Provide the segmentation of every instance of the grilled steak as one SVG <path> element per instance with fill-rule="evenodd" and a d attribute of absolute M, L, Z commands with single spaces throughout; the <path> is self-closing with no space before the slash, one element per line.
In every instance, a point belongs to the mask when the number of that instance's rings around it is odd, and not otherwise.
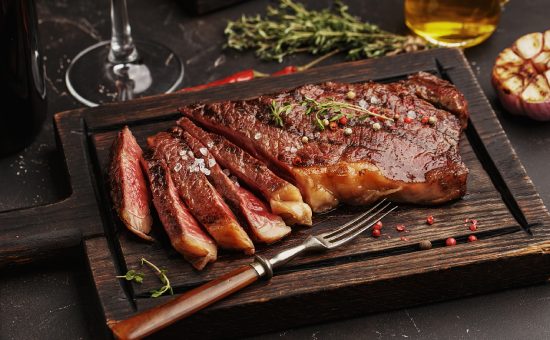
<path fill-rule="evenodd" d="M 142 151 L 128 127 L 126 125 L 118 134 L 113 144 L 111 151 L 111 161 L 109 169 L 109 176 L 112 200 L 117 214 L 128 229 L 140 237 L 147 240 L 153 240 L 148 234 L 151 230 L 152 220 L 149 208 L 150 199 L 148 189 L 140 165 L 140 160 L 142 156 Z"/>
<path fill-rule="evenodd" d="M 180 196 L 193 215 L 205 228 L 221 248 L 242 250 L 247 254 L 254 254 L 254 245 L 246 233 L 239 224 L 230 209 L 219 194 L 212 186 L 206 177 L 211 171 L 203 158 L 194 155 L 187 145 L 167 132 L 162 132 L 148 138 L 148 144 L 154 152 L 154 157 L 158 159 L 164 159 L 169 167 L 171 176 Z"/>
<path fill-rule="evenodd" d="M 236 212 L 240 215 L 241 219 L 246 221 L 248 228 L 249 235 L 256 241 L 269 244 L 277 241 L 289 234 L 291 230 L 278 215 L 272 214 L 262 201 L 247 190 L 241 187 L 236 179 L 232 180 L 222 170 L 208 150 L 207 145 L 203 144 L 197 139 L 185 132 L 180 128 L 174 128 L 173 133 L 183 140 L 189 146 L 195 155 L 200 155 L 204 156 L 205 161 L 210 167 L 211 174 L 208 178 L 215 188 L 232 208 Z"/>
<path fill-rule="evenodd" d="M 428 91 L 435 82 L 432 76 L 421 75 L 400 83 L 381 84 L 375 83 L 346 84 L 330 83 L 303 86 L 288 92 L 242 101 L 229 101 L 212 104 L 201 104 L 180 108 L 181 113 L 206 129 L 222 135 L 262 161 L 280 176 L 296 184 L 313 210 L 319 212 L 334 208 L 340 201 L 352 204 L 368 204 L 382 197 L 388 197 L 395 201 L 423 204 L 437 204 L 461 197 L 465 192 L 468 172 L 460 157 L 458 148 L 461 130 L 467 119 L 466 105 L 456 96 L 454 102 L 437 96 L 458 92 L 452 85 L 442 80 L 436 81 L 445 85 L 446 91 Z M 210 136 L 216 147 L 210 149 L 217 161 L 229 169 L 250 186 L 254 187 L 266 179 L 249 177 L 236 164 L 247 164 L 238 156 L 233 156 L 238 149 L 219 136 Z M 205 135 L 194 132 L 187 121 L 183 120 L 179 123 L 194 136 L 205 141 Z M 422 98 L 458 112 L 454 113 L 436 107 Z M 262 165 L 253 165 L 259 169 Z"/>
<path fill-rule="evenodd" d="M 303 203 L 301 194 L 298 188 L 277 176 L 264 164 L 234 144 L 230 142 L 224 137 L 206 132 L 185 118 L 183 118 L 177 123 L 194 137 L 200 140 L 209 146 L 210 153 L 215 157 L 216 161 L 249 186 L 261 194 L 270 204 L 272 212 L 282 217 L 290 225 L 295 224 L 312 225 L 311 209 L 307 204 Z"/>
<path fill-rule="evenodd" d="M 196 269 L 201 270 L 210 262 L 214 262 L 217 257 L 217 249 L 215 244 L 212 240 L 200 227 L 185 205 L 181 201 L 171 178 L 168 167 L 163 159 L 155 159 L 147 156 L 142 161 L 143 167 L 146 171 L 150 184 L 155 208 L 173 247 L 185 257 Z"/>

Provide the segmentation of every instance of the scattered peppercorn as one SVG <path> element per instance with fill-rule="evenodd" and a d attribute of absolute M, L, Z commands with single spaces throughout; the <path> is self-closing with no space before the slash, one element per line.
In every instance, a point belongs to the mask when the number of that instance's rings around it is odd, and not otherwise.
<path fill-rule="evenodd" d="M 344 130 L 344 134 L 348 136 L 352 134 L 352 132 L 353 132 L 351 128 L 347 127 L 349 128 L 345 128 Z"/>
<path fill-rule="evenodd" d="M 301 140 L 302 140 L 303 143 L 308 143 L 309 142 L 309 138 L 307 136 L 303 136 Z"/>
<path fill-rule="evenodd" d="M 348 122 L 348 118 L 346 116 L 342 116 L 339 120 L 339 123 L 342 125 L 346 125 Z"/>
<path fill-rule="evenodd" d="M 372 236 L 377 238 L 378 237 L 382 236 L 381 235 L 381 231 L 378 229 L 373 229 L 372 232 Z"/>
<path fill-rule="evenodd" d="M 399 224 L 396 226 L 396 230 L 400 232 L 405 231 L 406 227 L 404 224 Z"/>
<path fill-rule="evenodd" d="M 400 114 L 396 113 L 396 115 L 395 113 L 393 118 L 396 120 L 400 118 Z"/>
<path fill-rule="evenodd" d="M 427 217 L 426 222 L 429 225 L 433 225 L 434 223 L 434 217 L 431 215 Z"/>
<path fill-rule="evenodd" d="M 422 250 L 427 250 L 432 248 L 432 243 L 428 240 L 424 240 L 420 242 L 419 243 L 419 248 Z"/>
<path fill-rule="evenodd" d="M 329 127 L 332 131 L 336 131 L 338 128 L 338 124 L 334 121 L 333 121 L 329 123 Z"/>
<path fill-rule="evenodd" d="M 411 123 L 412 122 L 412 118 L 408 117 L 405 117 L 404 120 L 405 123 Z"/>
<path fill-rule="evenodd" d="M 356 93 L 355 92 L 350 90 L 351 91 L 347 92 L 346 96 L 348 97 L 346 98 L 353 99 L 356 97 Z"/>
<path fill-rule="evenodd" d="M 422 116 L 421 123 L 423 124 L 427 124 L 429 122 L 429 118 L 425 116 L 423 118 Z"/>
<path fill-rule="evenodd" d="M 452 238 L 447 238 L 445 242 L 446 246 L 453 246 L 457 244 L 456 239 Z"/>
<path fill-rule="evenodd" d="M 477 225 L 473 224 L 472 223 L 469 227 L 469 230 L 472 231 L 477 231 Z"/>
<path fill-rule="evenodd" d="M 430 116 L 428 122 L 432 125 L 434 125 L 437 121 L 437 117 L 433 116 Z"/>
<path fill-rule="evenodd" d="M 372 128 L 376 131 L 380 130 L 381 128 L 381 124 L 379 123 L 374 123 L 372 126 Z"/>
<path fill-rule="evenodd" d="M 476 236 L 474 235 L 469 235 L 468 238 L 468 242 L 474 242 L 478 240 Z"/>
<path fill-rule="evenodd" d="M 324 119 L 323 121 L 323 125 L 325 126 L 329 126 L 330 123 L 328 119 Z"/>
<path fill-rule="evenodd" d="M 373 227 L 373 229 L 376 229 L 381 230 L 383 226 L 383 223 L 380 221 L 378 221 Z"/>
<path fill-rule="evenodd" d="M 300 165 L 302 163 L 302 159 L 298 156 L 296 156 L 293 160 L 293 162 L 292 160 L 293 165 Z"/>

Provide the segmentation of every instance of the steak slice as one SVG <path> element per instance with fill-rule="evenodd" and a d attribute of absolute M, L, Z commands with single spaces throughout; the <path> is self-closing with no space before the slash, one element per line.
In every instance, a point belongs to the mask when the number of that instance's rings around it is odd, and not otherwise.
<path fill-rule="evenodd" d="M 116 212 L 126 227 L 132 232 L 141 238 L 151 241 L 153 239 L 147 234 L 151 231 L 152 219 L 149 208 L 150 200 L 148 188 L 146 184 L 144 176 L 140 167 L 140 160 L 142 156 L 142 151 L 128 127 L 126 125 L 117 135 L 113 143 L 111 151 L 111 161 L 108 173 L 111 191 L 111 196 Z"/>
<path fill-rule="evenodd" d="M 272 214 L 263 202 L 250 192 L 240 186 L 236 179 L 232 181 L 216 162 L 214 157 L 209 152 L 207 146 L 178 127 L 173 129 L 173 133 L 183 140 L 189 146 L 195 155 L 200 155 L 204 156 L 205 161 L 210 167 L 211 174 L 207 177 L 213 185 L 226 201 L 240 216 L 247 223 L 248 227 L 249 235 L 256 241 L 269 244 L 277 241 L 289 234 L 291 230 L 278 215 Z"/>
<path fill-rule="evenodd" d="M 272 212 L 282 217 L 285 222 L 290 225 L 295 224 L 312 225 L 312 213 L 310 207 L 303 202 L 300 191 L 293 185 L 274 174 L 266 165 L 223 137 L 215 134 L 208 133 L 192 123 L 189 119 L 183 118 L 177 122 L 183 128 L 191 135 L 200 140 L 208 146 L 210 153 L 214 156 L 216 161 L 235 175 L 247 185 L 260 193 L 270 204 Z"/>
<path fill-rule="evenodd" d="M 211 104 L 199 104 L 180 108 L 180 112 L 206 129 L 222 135 L 264 162 L 279 175 L 295 183 L 312 209 L 317 212 L 329 210 L 341 202 L 352 204 L 369 204 L 385 196 L 395 201 L 422 204 L 437 204 L 458 198 L 465 194 L 468 170 L 462 161 L 458 150 L 461 131 L 461 121 L 455 114 L 438 108 L 412 93 L 410 89 L 402 83 L 381 84 L 369 82 L 354 84 L 330 83 L 303 86 L 288 92 L 241 101 L 228 101 Z M 333 119 L 335 123 L 341 113 L 347 117 L 346 125 L 336 124 L 333 130 L 318 123 L 325 119 Z M 361 109 L 382 116 L 392 119 L 383 119 L 362 113 Z"/>
<path fill-rule="evenodd" d="M 214 262 L 217 257 L 217 247 L 213 241 L 201 228 L 198 223 L 187 208 L 182 202 L 172 181 L 168 167 L 163 159 L 155 159 L 149 156 L 145 156 L 142 160 L 142 164 L 148 176 L 155 208 L 174 249 L 183 255 L 185 259 L 193 265 L 196 269 L 201 270 L 210 262 Z"/>
<path fill-rule="evenodd" d="M 254 245 L 246 233 L 237 221 L 230 209 L 219 194 L 209 182 L 205 175 L 210 175 L 210 170 L 206 165 L 204 159 L 195 157 L 187 145 L 167 132 L 162 132 L 148 138 L 148 144 L 154 151 L 154 158 L 163 158 L 169 167 L 171 176 L 180 196 L 193 215 L 204 227 L 221 248 L 241 250 L 248 254 L 254 254 Z"/>

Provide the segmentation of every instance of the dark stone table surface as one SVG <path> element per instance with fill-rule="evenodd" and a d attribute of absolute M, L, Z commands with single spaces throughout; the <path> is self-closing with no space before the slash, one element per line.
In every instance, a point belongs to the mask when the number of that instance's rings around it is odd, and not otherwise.
<path fill-rule="evenodd" d="M 84 48 L 98 41 L 109 38 L 110 26 L 107 1 L 61 0 L 37 0 L 38 12 L 47 72 L 49 118 L 36 141 L 24 151 L 0 160 L 0 211 L 54 202 L 65 196 L 68 190 L 67 178 L 63 178 L 62 156 L 56 151 L 51 116 L 56 112 L 78 107 L 78 103 L 68 94 L 63 79 L 69 60 Z M 413 338 L 550 339 L 550 285 L 541 285 L 441 303 L 283 331 L 261 337 L 294 339 L 371 338 L 376 339 Z M 57 257 L 31 265 L 0 271 L 0 339 L 95 339 L 107 337 L 81 248 L 77 247 Z M 237 18 L 243 13 L 251 14 L 263 11 L 269 1 L 251 1 L 200 17 L 194 17 L 185 11 L 181 1 L 169 0 L 150 1 L 128 0 L 129 10 L 134 36 L 161 41 L 173 49 L 184 61 L 186 69 L 184 85 L 200 84 L 251 67 L 266 72 L 277 70 L 281 65 L 259 61 L 250 53 L 239 54 L 222 48 L 224 42 L 223 29 L 227 20 Z M 500 108 L 490 83 L 490 75 L 492 64 L 499 51 L 508 46 L 522 34 L 550 29 L 550 0 L 512 0 L 505 8 L 499 28 L 492 37 L 481 45 L 467 50 L 466 54 L 483 89 L 493 105 L 505 130 L 546 205 L 550 205 L 550 124 L 535 123 L 510 117 Z M 404 32 L 402 1 L 347 0 L 354 15 L 379 24 L 389 31 Z M 304 64 L 310 58 L 305 55 L 286 59 L 286 64 Z M 311 1 L 307 4 L 317 8 L 328 6 L 330 1 Z M 326 63 L 343 61 L 336 57 Z"/>

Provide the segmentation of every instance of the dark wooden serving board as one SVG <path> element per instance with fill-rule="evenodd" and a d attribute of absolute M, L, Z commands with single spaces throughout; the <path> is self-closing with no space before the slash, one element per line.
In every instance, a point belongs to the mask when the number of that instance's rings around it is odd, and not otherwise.
<path fill-rule="evenodd" d="M 74 242 L 75 237 L 82 235 L 92 275 L 107 323 L 113 323 L 165 301 L 170 297 L 150 298 L 149 291 L 160 286 L 151 276 L 141 285 L 128 284 L 114 278 L 129 269 L 140 269 L 140 258 L 145 257 L 166 270 L 177 295 L 252 260 L 243 255 L 221 251 L 218 261 L 201 272 L 194 271 L 169 245 L 157 220 L 154 227 L 155 243 L 144 243 L 125 230 L 113 213 L 105 184 L 105 171 L 110 146 L 118 129 L 128 124 L 142 145 L 147 136 L 171 126 L 177 117 L 176 107 L 196 102 L 246 98 L 328 80 L 352 82 L 371 80 L 388 81 L 399 79 L 418 71 L 432 72 L 453 82 L 465 95 L 470 105 L 471 120 L 461 142 L 461 154 L 470 171 L 467 194 L 463 199 L 436 207 L 404 206 L 384 220 L 383 236 L 377 240 L 365 234 L 347 247 L 330 252 L 296 259 L 267 282 L 260 282 L 201 312 L 166 329 L 162 334 L 184 334 L 186 338 L 236 337 L 300 325 L 475 294 L 547 280 L 550 275 L 550 216 L 525 172 L 460 50 L 440 49 L 424 52 L 323 67 L 292 75 L 238 83 L 194 93 L 171 94 L 95 108 L 74 110 L 57 114 L 55 120 L 60 144 L 65 153 L 73 194 L 63 202 L 33 209 L 0 214 L 0 223 L 11 222 L 16 226 L 8 236 L 0 236 L 0 243 L 8 245 L 0 253 L 0 263 L 23 261 L 44 251 Z M 270 247 L 257 247 L 258 254 L 269 255 L 300 242 L 308 235 L 333 228 L 363 208 L 341 207 L 329 213 L 315 216 L 314 228 L 296 228 L 290 237 Z M 466 217 L 479 220 L 478 242 L 467 243 L 465 238 L 472 233 L 464 224 Z M 418 241 L 429 240 L 435 245 L 431 250 L 419 250 Z M 31 236 L 33 232 L 48 237 L 47 247 Z M 459 245 L 445 248 L 444 239 L 455 236 Z M 408 233 L 398 233 L 395 228 L 396 223 L 406 223 Z M 427 215 L 433 215 L 437 222 L 431 226 L 424 224 Z M 14 235 L 25 235 L 26 241 L 13 241 Z"/>

